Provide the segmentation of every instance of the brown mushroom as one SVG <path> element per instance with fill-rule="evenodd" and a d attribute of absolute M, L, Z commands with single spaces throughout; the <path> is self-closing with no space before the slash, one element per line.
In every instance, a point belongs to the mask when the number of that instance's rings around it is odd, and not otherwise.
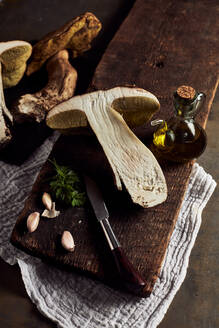
<path fill-rule="evenodd" d="M 65 49 L 71 49 L 72 53 L 72 57 L 74 58 L 86 51 L 90 49 L 92 40 L 97 36 L 101 28 L 101 24 L 99 20 L 91 13 L 88 12 L 84 14 L 73 19 L 57 30 L 46 35 L 43 39 L 36 43 L 33 47 L 33 52 L 30 63 L 27 69 L 27 76 L 39 70 L 46 61 L 48 59 L 59 51 Z"/>
<path fill-rule="evenodd" d="M 72 97 L 76 88 L 77 74 L 76 70 L 73 68 L 68 59 L 69 57 L 67 50 L 62 50 L 52 57 L 48 61 L 46 66 L 48 74 L 48 81 L 47 85 L 43 89 L 39 91 L 34 94 L 26 94 L 17 99 L 12 108 L 13 116 L 17 122 L 22 122 L 27 120 L 32 121 L 41 122 L 45 117 L 50 110 L 56 105 Z"/>

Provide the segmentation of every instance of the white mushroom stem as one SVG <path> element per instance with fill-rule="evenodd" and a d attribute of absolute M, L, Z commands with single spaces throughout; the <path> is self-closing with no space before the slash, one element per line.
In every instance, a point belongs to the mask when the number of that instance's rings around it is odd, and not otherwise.
<path fill-rule="evenodd" d="M 119 87 L 105 91 L 99 91 L 84 95 L 75 97 L 55 107 L 50 113 L 47 118 L 54 116 L 62 111 L 69 111 L 74 109 L 85 113 L 88 121 L 103 148 L 104 151 L 113 171 L 117 188 L 122 190 L 122 181 L 134 202 L 144 207 L 151 207 L 161 203 L 166 200 L 167 194 L 167 188 L 165 178 L 161 169 L 156 159 L 149 149 L 143 144 L 129 128 L 120 114 L 112 108 L 113 102 L 117 99 L 124 99 L 124 103 L 128 103 L 133 102 L 133 108 L 135 108 L 136 99 L 139 98 L 138 101 L 147 102 L 158 102 L 155 96 L 144 90 L 136 88 Z"/>
<path fill-rule="evenodd" d="M 164 201 L 167 195 L 167 189 L 164 176 L 160 167 L 157 161 L 151 152 L 135 135 L 126 124 L 121 115 L 110 107 L 103 101 L 100 106 L 101 110 L 97 111 L 87 106 L 84 107 L 88 120 L 100 143 L 101 144 L 114 173 L 117 189 L 122 190 L 122 182 L 123 182 L 131 197 L 134 203 L 140 204 L 144 207 L 149 207 L 154 206 Z"/>
<path fill-rule="evenodd" d="M 11 122 L 12 124 L 13 119 L 11 114 L 7 108 L 5 102 L 3 89 L 2 76 L 2 66 L 0 62 L 0 148 L 4 146 L 10 141 L 11 137 L 10 131 L 6 124 L 5 118 L 7 118 L 9 122 Z"/>

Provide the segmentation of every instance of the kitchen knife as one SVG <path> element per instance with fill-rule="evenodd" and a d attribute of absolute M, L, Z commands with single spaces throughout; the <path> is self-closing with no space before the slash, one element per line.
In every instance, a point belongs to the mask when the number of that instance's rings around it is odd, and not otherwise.
<path fill-rule="evenodd" d="M 95 214 L 101 226 L 113 255 L 119 275 L 121 279 L 121 282 L 126 289 L 136 294 L 140 294 L 143 290 L 146 284 L 145 280 L 141 276 L 140 274 L 129 261 L 122 248 L 114 233 L 108 220 L 109 214 L 107 209 L 101 192 L 95 181 L 88 176 L 84 176 L 87 194 L 93 208 Z"/>

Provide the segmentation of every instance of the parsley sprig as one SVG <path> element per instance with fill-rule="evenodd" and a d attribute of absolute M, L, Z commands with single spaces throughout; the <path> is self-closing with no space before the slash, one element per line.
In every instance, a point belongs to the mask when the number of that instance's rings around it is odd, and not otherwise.
<path fill-rule="evenodd" d="M 52 192 L 56 198 L 57 199 L 61 201 L 67 205 L 70 205 L 74 207 L 76 206 L 78 207 L 83 206 L 86 200 L 85 192 L 82 192 L 82 189 L 81 182 L 76 172 L 69 167 L 67 166 L 62 166 L 58 165 L 56 161 L 54 160 L 52 161 L 51 161 L 54 166 L 56 172 L 55 176 L 51 178 L 50 183 L 50 187 Z"/>

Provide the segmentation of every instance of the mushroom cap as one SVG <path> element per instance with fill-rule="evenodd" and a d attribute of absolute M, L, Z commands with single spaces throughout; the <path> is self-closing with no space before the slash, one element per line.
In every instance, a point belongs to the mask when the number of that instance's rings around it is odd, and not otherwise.
<path fill-rule="evenodd" d="M 77 17 L 73 19 L 57 30 L 49 33 L 33 46 L 33 52 L 30 63 L 29 63 L 26 74 L 29 75 L 39 70 L 46 61 L 48 59 L 61 50 L 66 49 L 71 49 L 72 53 L 72 57 L 74 58 L 86 51 L 90 49 L 92 40 L 97 36 L 101 28 L 101 24 L 97 17 L 93 13 L 86 12 L 86 13 Z"/>
<path fill-rule="evenodd" d="M 105 91 L 101 90 L 79 96 L 74 97 L 54 107 L 47 116 L 46 123 L 50 128 L 58 130 L 64 134 L 73 134 L 79 130 L 80 128 L 82 133 L 88 125 L 88 123 L 84 109 L 88 103 L 92 102 L 94 107 L 98 102 L 103 103 L 110 108 L 111 108 L 118 112 L 123 118 L 129 127 L 133 128 L 144 124 L 151 119 L 155 112 L 159 109 L 160 105 L 158 99 L 151 93 L 143 89 L 132 87 L 116 87 Z"/>
<path fill-rule="evenodd" d="M 26 69 L 26 63 L 32 52 L 32 46 L 28 42 L 16 40 L 17 41 L 0 42 L 0 61 L 2 65 L 2 74 L 3 88 L 7 88 L 15 86 L 20 81 L 23 76 Z"/>

